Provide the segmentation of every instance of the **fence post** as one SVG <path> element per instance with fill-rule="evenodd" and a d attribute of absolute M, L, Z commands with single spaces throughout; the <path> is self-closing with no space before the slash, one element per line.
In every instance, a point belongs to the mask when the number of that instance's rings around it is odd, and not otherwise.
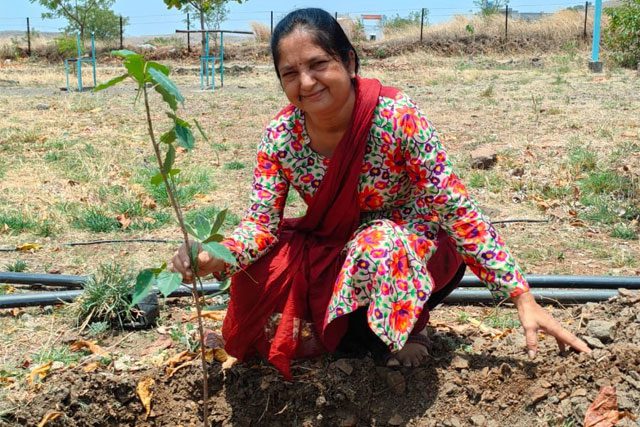
<path fill-rule="evenodd" d="M 123 18 L 121 15 L 119 20 L 120 26 L 120 48 L 122 51 L 123 47 Z"/>
<path fill-rule="evenodd" d="M 271 22 L 270 29 L 270 33 L 272 36 L 273 32 L 273 11 L 270 11 L 270 24 Z"/>
<path fill-rule="evenodd" d="M 188 50 L 189 54 L 191 52 L 190 39 L 190 16 L 188 12 L 187 14 L 187 40 Z"/>
<path fill-rule="evenodd" d="M 507 41 L 508 37 L 508 21 L 509 9 L 509 5 L 505 6 L 505 42 Z"/>
<path fill-rule="evenodd" d="M 334 14 L 334 17 L 337 22 L 338 17 L 338 13 L 337 10 Z"/>
<path fill-rule="evenodd" d="M 27 52 L 28 56 L 31 56 L 31 48 L 30 29 L 30 21 L 29 17 L 26 18 L 27 22 L 27 35 L 28 47 Z"/>
<path fill-rule="evenodd" d="M 584 24 L 583 35 L 583 39 L 587 40 L 587 19 L 588 15 L 589 1 L 585 1 L 585 7 Z"/>
<path fill-rule="evenodd" d="M 420 41 L 422 44 L 423 40 L 423 34 L 424 20 L 425 8 L 422 8 L 421 11 L 421 17 L 420 36 Z"/>

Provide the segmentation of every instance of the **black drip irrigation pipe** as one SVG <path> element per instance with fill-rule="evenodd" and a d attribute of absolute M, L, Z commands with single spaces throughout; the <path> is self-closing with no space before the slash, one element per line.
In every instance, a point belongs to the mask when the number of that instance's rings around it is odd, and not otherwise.
<path fill-rule="evenodd" d="M 623 288 L 635 290 L 640 290 L 640 276 L 583 276 L 561 275 L 526 275 L 527 280 L 532 288 L 597 289 L 614 289 Z M 81 276 L 67 275 L 0 272 L 0 283 L 17 284 L 38 284 L 61 287 L 81 287 L 88 280 L 88 276 Z M 470 275 L 464 275 L 459 287 L 484 287 L 477 277 Z"/>
<path fill-rule="evenodd" d="M 47 292 L 39 292 L 20 294 L 12 294 L 0 296 L 0 309 L 20 307 L 53 305 L 72 302 L 76 298 L 84 291 L 80 290 L 67 290 L 69 291 Z M 192 295 L 191 288 L 184 286 L 171 293 L 169 297 L 186 297 Z M 220 291 L 220 283 L 203 284 L 203 292 L 206 295 L 215 293 Z"/>

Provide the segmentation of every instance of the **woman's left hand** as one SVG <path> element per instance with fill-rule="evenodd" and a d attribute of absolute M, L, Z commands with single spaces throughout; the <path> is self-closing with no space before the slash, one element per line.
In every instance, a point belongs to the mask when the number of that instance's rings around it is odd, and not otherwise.
<path fill-rule="evenodd" d="M 561 351 L 565 350 L 567 345 L 579 352 L 585 352 L 589 353 L 591 351 L 586 343 L 564 328 L 552 317 L 550 313 L 540 306 L 535 300 L 533 296 L 529 291 L 512 298 L 512 300 L 517 308 L 520 320 L 525 332 L 526 343 L 529 356 L 532 360 L 536 356 L 538 348 L 538 342 L 537 335 L 540 330 L 552 336 L 554 336 Z"/>

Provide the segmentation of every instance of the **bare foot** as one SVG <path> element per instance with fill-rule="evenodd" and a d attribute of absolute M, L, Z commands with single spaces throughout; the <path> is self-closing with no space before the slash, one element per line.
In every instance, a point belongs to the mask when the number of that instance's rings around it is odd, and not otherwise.
<path fill-rule="evenodd" d="M 238 359 L 234 357 L 230 356 L 228 356 L 227 360 L 224 362 L 223 362 L 221 366 L 223 371 L 225 371 L 227 370 L 233 366 L 238 362 Z"/>
<path fill-rule="evenodd" d="M 394 354 L 390 361 L 395 359 L 398 364 L 407 367 L 418 367 L 424 362 L 429 355 L 428 348 L 427 349 L 428 342 L 426 336 L 422 335 L 419 340 L 411 341 L 413 340 L 408 341 L 403 348 Z M 393 366 L 388 364 L 387 364 L 387 366 Z"/>

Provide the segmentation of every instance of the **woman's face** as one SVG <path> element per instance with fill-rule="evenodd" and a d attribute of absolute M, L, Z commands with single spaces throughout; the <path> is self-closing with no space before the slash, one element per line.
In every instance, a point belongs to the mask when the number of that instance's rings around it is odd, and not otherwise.
<path fill-rule="evenodd" d="M 303 28 L 298 28 L 280 40 L 279 45 L 280 58 L 277 65 L 283 89 L 290 102 L 307 113 L 330 114 L 339 110 L 347 101 L 353 89 L 351 80 L 355 75 L 355 61 L 353 56 L 347 66 L 341 61 L 332 56 L 315 43 L 311 33 Z"/>

